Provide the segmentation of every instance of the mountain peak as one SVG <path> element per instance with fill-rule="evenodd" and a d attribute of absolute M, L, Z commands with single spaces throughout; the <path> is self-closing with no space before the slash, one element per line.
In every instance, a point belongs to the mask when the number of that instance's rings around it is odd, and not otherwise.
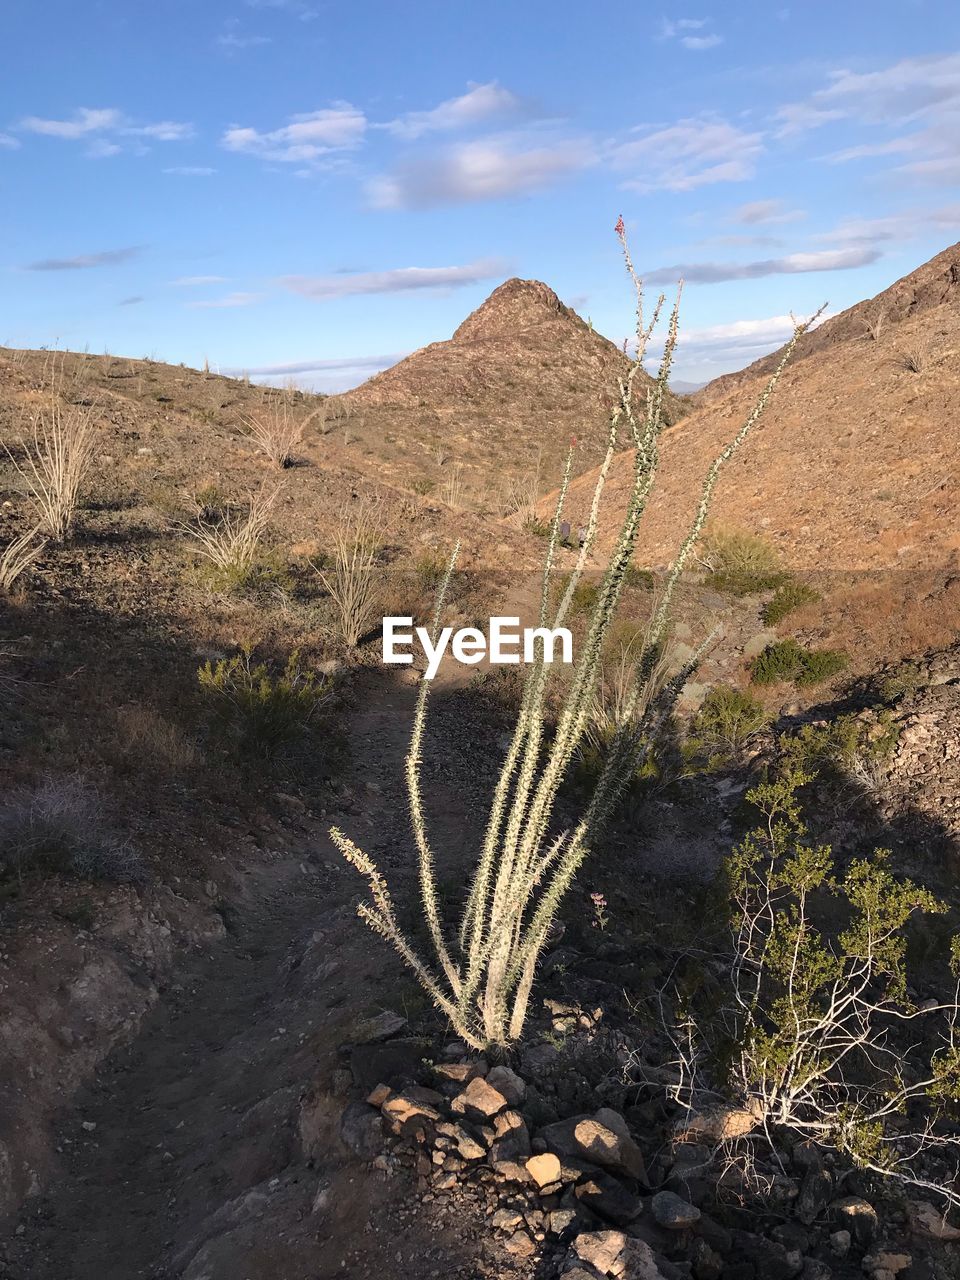
<path fill-rule="evenodd" d="M 462 322 L 453 335 L 453 341 L 467 341 L 480 340 L 518 333 L 544 323 L 566 320 L 585 326 L 580 317 L 570 308 L 563 304 L 554 290 L 541 281 L 515 278 L 507 280 L 493 291 L 485 301 Z"/>

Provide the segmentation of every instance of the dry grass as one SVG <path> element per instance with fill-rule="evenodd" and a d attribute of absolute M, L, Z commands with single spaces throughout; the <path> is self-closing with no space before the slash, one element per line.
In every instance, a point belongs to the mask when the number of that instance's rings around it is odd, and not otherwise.
<path fill-rule="evenodd" d="M 883 330 L 885 319 L 885 312 L 881 309 L 873 317 L 869 317 L 866 321 L 866 326 L 864 337 L 875 342 L 879 341 Z"/>
<path fill-rule="evenodd" d="M 197 747 L 180 726 L 152 707 L 140 703 L 117 708 L 112 742 L 119 758 L 135 758 L 141 766 L 146 764 L 152 772 L 178 775 L 186 773 L 198 764 L 199 755 Z"/>
<path fill-rule="evenodd" d="M 36 526 L 8 543 L 0 555 L 0 592 L 9 593 L 23 572 L 37 560 L 47 545 L 47 540 L 40 535 L 40 526 Z"/>
<path fill-rule="evenodd" d="M 239 579 L 250 573 L 255 565 L 262 539 L 268 525 L 271 512 L 279 496 L 280 488 L 263 486 L 251 495 L 245 509 L 227 511 L 217 522 L 210 522 L 201 515 L 195 525 L 179 525 L 180 529 L 194 539 L 198 553 L 222 574 L 232 579 Z"/>
<path fill-rule="evenodd" d="M 339 632 L 344 643 L 354 649 L 371 625 L 380 599 L 380 588 L 376 568 L 384 531 L 384 518 L 380 503 L 364 504 L 353 510 L 345 509 L 334 535 L 331 562 L 328 567 L 314 566 L 319 578 L 334 604 Z"/>
<path fill-rule="evenodd" d="M 32 423 L 32 443 L 23 443 L 23 461 L 18 460 L 5 445 L 7 454 L 27 488 L 40 519 L 40 525 L 55 542 L 62 542 L 68 539 L 72 530 L 82 488 L 92 466 L 97 437 L 92 412 L 88 407 L 69 406 L 65 411 L 55 390 L 48 408 L 37 413 Z"/>
<path fill-rule="evenodd" d="M 258 414 L 244 418 L 244 422 L 250 437 L 262 453 L 280 470 L 291 466 L 295 459 L 295 450 L 302 439 L 306 426 L 320 411 L 319 407 L 305 417 L 299 417 L 293 412 L 287 399 L 283 398 L 266 404 Z"/>
<path fill-rule="evenodd" d="M 925 343 L 916 343 L 901 352 L 899 358 L 900 365 L 904 370 L 916 374 L 922 374 L 928 366 L 930 361 L 929 350 Z"/>

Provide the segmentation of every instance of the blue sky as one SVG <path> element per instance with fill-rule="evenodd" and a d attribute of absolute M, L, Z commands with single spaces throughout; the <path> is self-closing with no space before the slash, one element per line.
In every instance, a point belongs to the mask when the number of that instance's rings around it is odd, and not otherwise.
<path fill-rule="evenodd" d="M 805 315 L 827 300 L 834 311 L 874 293 L 960 237 L 960 6 L 953 0 L 862 0 L 665 5 L 529 0 L 406 0 L 202 0 L 4 0 L 0 79 L 0 343 L 104 351 L 237 370 L 330 390 L 352 385 L 397 356 L 448 334 L 509 274 L 542 279 L 617 342 L 630 330 L 632 308 L 612 229 L 619 213 L 626 219 L 635 260 L 656 290 L 683 272 L 687 282 L 677 377 L 698 381 L 745 363 L 784 340 L 790 311 Z"/>

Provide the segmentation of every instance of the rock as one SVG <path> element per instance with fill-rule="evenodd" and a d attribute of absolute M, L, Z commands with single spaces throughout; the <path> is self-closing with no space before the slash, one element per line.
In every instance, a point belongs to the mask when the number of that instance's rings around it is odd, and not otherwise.
<path fill-rule="evenodd" d="M 594 1267 L 603 1274 L 620 1274 L 615 1268 L 626 1245 L 626 1237 L 622 1232 L 609 1230 L 600 1232 L 587 1232 L 579 1234 L 571 1245 L 571 1252 L 577 1259 Z"/>
<path fill-rule="evenodd" d="M 642 1153 L 631 1137 L 626 1122 L 620 1114 L 604 1107 L 592 1118 L 580 1121 L 574 1128 L 574 1140 L 581 1154 L 594 1163 L 626 1174 L 641 1181 L 646 1181 L 646 1173 Z"/>
<path fill-rule="evenodd" d="M 525 1166 L 532 1179 L 541 1189 L 559 1182 L 561 1177 L 561 1166 L 558 1158 L 554 1153 L 546 1152 L 541 1154 L 533 1156 L 526 1160 Z"/>
<path fill-rule="evenodd" d="M 478 1076 L 470 1081 L 465 1089 L 454 1098 L 451 1104 L 452 1111 L 481 1121 L 492 1117 L 507 1107 L 508 1103 L 504 1095 L 487 1083 L 485 1079 Z"/>
<path fill-rule="evenodd" d="M 829 1239 L 830 1247 L 835 1256 L 842 1259 L 846 1257 L 851 1247 L 851 1233 L 845 1229 L 840 1229 L 830 1234 Z"/>
<path fill-rule="evenodd" d="M 477 1076 L 485 1074 L 480 1063 L 470 1063 L 457 1062 L 436 1064 L 433 1068 L 433 1075 L 438 1078 L 441 1083 L 464 1086 Z"/>
<path fill-rule="evenodd" d="M 568 1231 L 575 1223 L 578 1215 L 574 1209 L 562 1208 L 550 1212 L 549 1219 L 549 1229 L 552 1234 L 559 1236 Z"/>
<path fill-rule="evenodd" d="M 394 1133 L 409 1136 L 426 1122 L 434 1123 L 441 1119 L 441 1110 L 444 1100 L 440 1095 L 431 1090 L 418 1086 L 411 1086 L 393 1094 L 382 1104 L 381 1113 Z"/>
<path fill-rule="evenodd" d="M 755 1275 L 763 1280 L 792 1280 L 799 1272 L 802 1266 L 802 1261 L 796 1253 L 789 1253 L 780 1245 L 773 1241 L 746 1231 L 739 1230 L 731 1232 L 733 1247 L 733 1252 L 738 1262 L 747 1262 L 753 1265 Z"/>
<path fill-rule="evenodd" d="M 632 1193 L 611 1175 L 598 1170 L 594 1174 L 578 1184 L 575 1189 L 576 1198 L 588 1208 L 617 1226 L 628 1226 L 642 1213 L 642 1203 L 638 1197 Z"/>
<path fill-rule="evenodd" d="M 354 1039 L 357 1044 L 372 1044 L 386 1041 L 395 1037 L 407 1026 L 407 1019 L 396 1013 L 388 1010 L 368 1020 L 357 1029 Z"/>
<path fill-rule="evenodd" d="M 340 1124 L 340 1137 L 350 1151 L 364 1161 L 372 1161 L 383 1149 L 383 1119 L 379 1112 L 363 1102 L 351 1102 L 343 1112 Z"/>
<path fill-rule="evenodd" d="M 463 1125 L 445 1122 L 437 1125 L 436 1130 L 437 1134 L 448 1138 L 455 1143 L 459 1153 L 465 1160 L 472 1161 L 484 1158 L 487 1154 L 487 1148 Z"/>
<path fill-rule="evenodd" d="M 493 1227 L 498 1230 L 506 1232 L 512 1232 L 524 1222 L 523 1215 L 519 1210 L 510 1208 L 501 1208 L 494 1212 L 490 1220 Z"/>
<path fill-rule="evenodd" d="M 724 1265 L 722 1257 L 711 1248 L 704 1239 L 698 1238 L 694 1241 L 691 1253 L 692 1272 L 696 1280 L 720 1280 Z"/>
<path fill-rule="evenodd" d="M 486 1076 L 487 1083 L 500 1092 L 507 1101 L 510 1106 L 520 1106 L 525 1100 L 527 1088 L 524 1080 L 507 1066 L 498 1066 L 489 1071 Z"/>
<path fill-rule="evenodd" d="M 519 1230 L 503 1242 L 503 1247 L 512 1255 L 516 1257 L 529 1257 L 537 1250 L 534 1242 L 525 1230 Z"/>
<path fill-rule="evenodd" d="M 537 1079 L 549 1071 L 555 1064 L 559 1057 L 559 1051 L 553 1044 L 542 1043 L 526 1047 L 522 1052 L 520 1065 L 525 1076 Z"/>
<path fill-rule="evenodd" d="M 701 1219 L 701 1210 L 670 1191 L 662 1191 L 653 1196 L 650 1205 L 653 1217 L 660 1226 L 672 1230 L 682 1230 L 692 1226 Z"/>
<path fill-rule="evenodd" d="M 909 1213 L 912 1226 L 917 1233 L 942 1242 L 955 1242 L 960 1240 L 960 1230 L 945 1221 L 943 1213 L 927 1201 L 914 1201 L 909 1203 Z"/>
<path fill-rule="evenodd" d="M 705 1138 L 715 1143 L 745 1136 L 752 1132 L 757 1126 L 757 1119 L 752 1112 L 744 1109 L 719 1107 L 711 1110 L 692 1114 L 683 1118 L 675 1127 L 675 1135 L 678 1140 Z"/>
<path fill-rule="evenodd" d="M 842 1222 L 844 1227 L 850 1231 L 853 1238 L 861 1249 L 867 1249 L 872 1243 L 878 1228 L 878 1217 L 875 1209 L 868 1201 L 856 1196 L 847 1196 L 833 1202 L 832 1207 Z"/>
<path fill-rule="evenodd" d="M 800 1221 L 808 1226 L 812 1225 L 829 1204 L 832 1198 L 834 1189 L 832 1176 L 819 1162 L 807 1167 L 796 1203 L 795 1212 Z"/>
<path fill-rule="evenodd" d="M 879 1251 L 877 1253 L 865 1256 L 862 1264 L 864 1272 L 876 1276 L 882 1272 L 895 1276 L 912 1265 L 912 1255 L 908 1254 Z"/>
<path fill-rule="evenodd" d="M 391 1088 L 384 1084 L 379 1084 L 366 1096 L 366 1101 L 369 1105 L 380 1109 L 392 1092 Z"/>
<path fill-rule="evenodd" d="M 833 1274 L 831 1269 L 827 1264 L 820 1260 L 812 1258 L 807 1258 L 804 1262 L 801 1274 L 803 1280 L 832 1280 Z"/>

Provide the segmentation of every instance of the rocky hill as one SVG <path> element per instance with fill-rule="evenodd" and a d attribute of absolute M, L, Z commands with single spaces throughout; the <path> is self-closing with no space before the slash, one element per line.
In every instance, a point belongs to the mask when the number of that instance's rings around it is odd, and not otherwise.
<path fill-rule="evenodd" d="M 806 337 L 758 428 L 723 475 L 713 510 L 714 525 L 747 530 L 769 539 L 792 569 L 848 571 L 858 570 L 956 568 L 960 562 L 960 535 L 955 516 L 960 487 L 954 419 L 960 386 L 960 248 L 957 244 L 875 298 L 849 309 Z M 669 561 L 688 522 L 708 464 L 747 416 L 776 357 L 772 356 L 705 389 L 694 412 L 664 434 L 662 472 L 647 515 L 640 553 L 651 566 Z M 625 453 L 611 468 L 605 530 L 608 538 L 615 527 L 617 502 L 629 485 L 632 453 Z M 593 477 L 584 475 L 571 494 L 573 516 L 589 501 Z"/>
<path fill-rule="evenodd" d="M 577 464 L 584 470 L 599 458 L 616 379 L 628 366 L 624 354 L 561 301 L 551 288 L 538 281 L 509 279 L 458 327 L 451 339 L 428 345 L 341 398 L 349 430 L 376 452 L 387 477 L 436 492 L 455 482 L 473 504 L 496 514 L 509 507 L 516 488 L 549 490 L 558 475 L 571 434 L 584 443 Z M 681 397 L 671 397 L 666 409 L 670 421 L 677 421 L 687 407 Z"/>
<path fill-rule="evenodd" d="M 908 320 L 950 305 L 957 306 L 960 299 L 960 243 L 946 249 L 917 270 L 900 279 L 874 298 L 864 300 L 830 319 L 803 337 L 796 351 L 795 360 L 802 361 L 844 343 L 883 339 L 884 333 Z M 757 360 L 744 369 L 718 377 L 695 394 L 698 405 L 715 400 L 758 377 L 769 373 L 776 365 L 780 353 L 774 352 Z"/>

